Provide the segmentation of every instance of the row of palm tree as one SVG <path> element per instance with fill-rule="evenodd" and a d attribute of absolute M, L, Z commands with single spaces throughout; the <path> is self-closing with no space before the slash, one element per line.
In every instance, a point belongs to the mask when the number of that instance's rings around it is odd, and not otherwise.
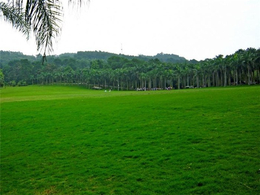
<path fill-rule="evenodd" d="M 241 49 L 231 55 L 224 56 L 219 55 L 212 59 L 208 59 L 194 63 L 188 61 L 181 63 L 168 63 L 162 62 L 157 59 L 153 59 L 148 61 L 144 61 L 139 59 L 127 59 L 122 56 L 113 56 L 106 61 L 98 60 L 93 60 L 89 64 L 78 66 L 78 60 L 66 60 L 66 62 L 73 62 L 73 64 L 67 65 L 62 64 L 62 61 L 56 59 L 52 62 L 42 64 L 25 60 L 10 62 L 9 65 L 3 68 L 3 72 L 5 76 L 6 83 L 11 83 L 34 84 L 52 84 L 56 83 L 75 84 L 82 84 L 90 87 L 97 86 L 103 88 L 111 88 L 128 90 L 139 89 L 163 89 L 171 87 L 176 89 L 187 88 L 194 88 L 220 86 L 225 86 L 246 84 L 248 85 L 260 83 L 260 49 L 249 48 L 245 50 Z"/>

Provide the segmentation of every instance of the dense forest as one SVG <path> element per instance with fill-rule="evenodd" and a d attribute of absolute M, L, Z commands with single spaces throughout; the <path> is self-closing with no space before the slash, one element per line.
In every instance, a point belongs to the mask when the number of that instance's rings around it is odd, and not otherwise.
<path fill-rule="evenodd" d="M 160 53 L 155 56 L 147 56 L 143 55 L 135 56 L 130 56 L 97 51 L 89 52 L 68 53 L 57 56 L 48 56 L 47 61 L 42 62 L 42 55 L 32 56 L 26 56 L 19 52 L 0 51 L 0 85 L 20 86 L 36 84 L 71 84 L 84 85 L 89 88 L 104 89 L 131 90 L 171 89 L 194 88 L 205 87 L 239 85 L 246 84 L 246 85 L 257 84 L 260 82 L 260 49 L 249 48 L 245 50 L 241 49 L 230 55 L 225 56 L 219 55 L 212 59 L 207 59 L 200 61 L 186 59 L 177 55 Z"/>

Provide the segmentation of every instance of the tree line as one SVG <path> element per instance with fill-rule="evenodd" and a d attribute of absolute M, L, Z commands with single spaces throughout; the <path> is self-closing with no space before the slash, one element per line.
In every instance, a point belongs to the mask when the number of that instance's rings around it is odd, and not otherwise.
<path fill-rule="evenodd" d="M 260 83 L 260 49 L 249 48 L 244 50 L 240 49 L 233 54 L 225 56 L 219 55 L 212 59 L 206 59 L 201 61 L 191 60 L 189 61 L 176 55 L 175 61 L 167 60 L 173 57 L 166 54 L 158 54 L 154 58 L 145 56 L 140 56 L 136 57 L 132 56 L 118 55 L 106 53 L 106 57 L 97 59 L 97 57 L 86 57 L 86 55 L 101 55 L 101 53 L 79 52 L 76 54 L 65 54 L 58 56 L 50 56 L 47 61 L 42 63 L 40 55 L 33 58 L 11 60 L 7 62 L 0 62 L 1 73 L 0 78 L 1 85 L 19 86 L 37 84 L 71 84 L 84 85 L 89 88 L 117 89 L 118 90 L 134 90 L 139 89 L 144 90 L 173 88 L 177 89 L 222 86 L 240 85 L 244 84 L 249 85 Z M 166 57 L 168 59 L 157 58 L 161 56 Z"/>

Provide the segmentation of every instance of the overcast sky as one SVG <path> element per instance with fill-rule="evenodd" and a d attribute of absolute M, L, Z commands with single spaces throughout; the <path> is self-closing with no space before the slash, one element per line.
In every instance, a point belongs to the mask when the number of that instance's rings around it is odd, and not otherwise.
<path fill-rule="evenodd" d="M 61 34 L 54 44 L 54 54 L 59 54 L 67 52 L 88 51 L 94 51 L 94 50 L 133 55 L 154 55 L 161 52 L 179 55 L 188 59 L 193 59 L 202 60 L 206 58 L 213 58 L 217 55 L 221 54 L 226 55 L 231 54 L 240 49 L 245 49 L 249 47 L 260 48 L 260 0 L 90 0 L 90 3 L 79 10 L 67 7 L 67 1 L 64 1 L 64 9 L 65 13 L 63 21 L 63 29 Z M 1 28 L 0 33 L 0 50 L 20 51 L 26 54 L 36 55 L 38 53 L 32 37 L 28 42 L 23 35 L 11 27 L 11 25 L 0 19 L 0 24 Z"/>

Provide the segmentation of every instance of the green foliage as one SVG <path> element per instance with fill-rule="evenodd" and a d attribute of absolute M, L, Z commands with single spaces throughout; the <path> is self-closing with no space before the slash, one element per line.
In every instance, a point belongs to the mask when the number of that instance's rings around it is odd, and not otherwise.
<path fill-rule="evenodd" d="M 33 31 L 38 51 L 43 50 L 44 54 L 43 56 L 45 57 L 47 52 L 51 52 L 53 49 L 52 43 L 54 38 L 60 33 L 61 27 L 62 6 L 61 1 L 47 1 L 43 0 L 33 1 L 14 0 L 7 3 L 0 2 L 0 14 L 3 15 L 6 21 L 11 22 L 14 27 L 22 32 L 27 35 L 28 39 L 30 31 Z"/>
<path fill-rule="evenodd" d="M 151 56 L 139 55 L 140 58 L 147 61 L 152 60 L 150 59 L 155 58 L 163 62 L 174 63 L 185 63 L 183 62 L 187 61 L 184 57 L 180 57 L 180 56 L 174 54 L 170 54 L 158 53 L 158 54 L 152 57 Z"/>
<path fill-rule="evenodd" d="M 0 69 L 0 87 L 3 87 L 5 82 L 4 79 L 4 75 L 2 71 L 2 69 Z"/>
<path fill-rule="evenodd" d="M 12 24 L 13 27 L 17 29 L 21 32 L 26 35 L 27 39 L 29 38 L 30 27 L 29 23 L 25 20 L 25 13 L 18 7 L 11 5 L 13 4 L 8 3 L 0 2 L 0 13 L 2 13 L 1 16 L 4 16 L 4 19 Z"/>
<path fill-rule="evenodd" d="M 8 64 L 11 61 L 26 59 L 30 61 L 34 61 L 37 59 L 33 56 L 25 55 L 23 53 L 19 52 L 4 51 L 0 50 L 0 63 L 1 67 L 0 68 L 3 68 L 3 66 Z M 40 59 L 41 61 L 41 58 Z"/>
<path fill-rule="evenodd" d="M 121 90 L 133 90 L 140 89 L 144 90 L 176 88 L 181 89 L 186 88 L 214 87 L 222 86 L 241 85 L 245 84 L 250 85 L 260 83 L 260 49 L 249 48 L 245 50 L 239 50 L 233 54 L 227 56 L 219 55 L 212 59 L 207 59 L 198 62 L 194 60 L 175 63 L 167 62 L 168 57 L 173 56 L 178 57 L 177 55 L 162 54 L 158 54 L 149 60 L 145 60 L 141 57 L 137 57 L 121 55 L 114 55 L 104 52 L 79 52 L 73 56 L 72 54 L 66 54 L 58 56 L 49 56 L 48 61 L 43 64 L 40 60 L 41 56 L 34 57 L 33 60 L 28 59 L 26 60 L 21 58 L 19 53 L 13 53 L 17 60 L 8 61 L 5 59 L 11 59 L 12 53 L 4 52 L 3 58 L 0 62 L 7 83 L 14 80 L 15 82 L 24 81 L 28 84 L 52 84 L 56 83 L 73 84 L 83 84 L 91 88 L 94 86 L 109 89 L 111 88 Z M 179 56 L 180 61 L 182 60 Z"/>
<path fill-rule="evenodd" d="M 9 81 L 8 85 L 9 83 L 9 86 L 15 87 L 16 85 L 16 81 L 12 80 L 13 81 Z"/>
<path fill-rule="evenodd" d="M 77 59 L 84 59 L 95 60 L 99 59 L 106 60 L 112 56 L 116 54 L 106 52 L 96 51 L 80 51 L 73 55 Z"/>
<path fill-rule="evenodd" d="M 22 81 L 24 80 L 20 81 L 17 83 L 17 86 L 26 86 L 27 85 L 26 81 Z"/>
<path fill-rule="evenodd" d="M 260 178 L 259 169 L 260 150 L 259 145 L 260 129 L 260 104 L 259 100 L 260 92 L 260 86 L 246 87 L 216 88 L 185 90 L 134 92 L 110 92 L 87 90 L 82 87 L 58 86 L 28 86 L 2 89 L 1 114 L 1 194 L 242 194 L 260 194 L 259 182 Z"/>

